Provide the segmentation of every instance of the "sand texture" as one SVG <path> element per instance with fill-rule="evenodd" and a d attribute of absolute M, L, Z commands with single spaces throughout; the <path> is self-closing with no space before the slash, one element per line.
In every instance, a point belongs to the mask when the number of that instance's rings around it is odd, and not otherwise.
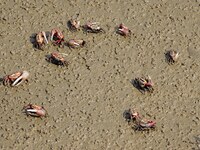
<path fill-rule="evenodd" d="M 55 149 L 72 150 L 189 150 L 200 150 L 200 92 L 199 88 L 200 78 L 200 0 L 194 0 L 84 0 L 67 1 L 63 0 L 0 0 L 0 77 L 17 71 L 26 70 L 30 73 L 29 82 L 17 87 L 9 87 L 0 85 L 0 150 L 10 149 L 23 150 Z M 50 31 L 55 27 L 61 29 L 65 36 L 65 40 L 76 38 L 83 39 L 87 42 L 86 46 L 80 49 L 60 48 L 51 44 L 47 45 L 44 51 L 35 49 L 32 43 L 34 34 L 43 31 Z M 130 108 L 134 108 L 146 118 L 151 119 L 157 122 L 155 131 L 145 132 L 136 132 L 128 125 L 123 116 L 124 111 Z M 67 26 L 67 21 L 76 13 L 80 13 L 80 20 L 82 25 L 91 20 L 100 22 L 106 33 L 94 34 L 86 34 L 81 30 L 77 32 L 71 32 Z M 148 93 L 142 94 L 131 84 L 131 80 L 144 75 L 150 75 L 155 84 L 155 89 L 152 94 Z M 48 117 L 40 119 L 24 115 L 21 110 L 28 103 L 42 105 L 48 110 Z M 67 54 L 66 58 L 70 63 L 68 67 L 60 67 L 46 61 L 44 57 L 54 51 Z M 172 49 L 180 52 L 180 57 L 177 63 L 170 65 L 165 61 L 165 52 Z M 125 38 L 115 33 L 115 27 L 123 22 L 132 32 L 131 38 Z"/>

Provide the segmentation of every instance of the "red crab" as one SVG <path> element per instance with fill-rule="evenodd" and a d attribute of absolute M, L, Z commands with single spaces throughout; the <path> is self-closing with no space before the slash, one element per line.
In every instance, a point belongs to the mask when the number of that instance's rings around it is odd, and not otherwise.
<path fill-rule="evenodd" d="M 62 45 L 62 42 L 64 42 L 64 36 L 62 32 L 58 29 L 55 28 L 51 30 L 51 41 L 55 40 L 55 44 L 54 42 L 55 45 L 60 45 L 58 46 Z"/>
<path fill-rule="evenodd" d="M 155 121 L 143 119 L 139 114 L 139 113 L 130 109 L 127 111 L 127 116 L 129 117 L 126 117 L 127 120 L 130 126 L 131 120 L 133 124 L 134 122 L 134 129 L 137 130 L 147 130 L 155 127 L 156 122 Z"/>
<path fill-rule="evenodd" d="M 150 76 L 146 77 L 148 78 L 135 78 L 135 81 L 134 81 L 136 85 L 137 88 L 143 93 L 146 91 L 153 92 L 154 91 L 153 86 L 154 85 L 152 81 Z"/>
<path fill-rule="evenodd" d="M 25 105 L 23 109 L 24 113 L 26 113 L 28 115 L 36 117 L 42 117 L 46 116 L 47 113 L 45 109 L 44 108 L 44 107 L 32 104 L 28 104 L 26 107 Z"/>
<path fill-rule="evenodd" d="M 179 55 L 179 53 L 178 52 L 174 50 L 171 50 L 166 53 L 166 58 L 169 64 L 173 64 L 173 63 L 177 62 Z"/>
<path fill-rule="evenodd" d="M 60 53 L 56 52 L 52 52 L 49 58 L 47 58 L 48 61 L 53 63 L 54 64 L 63 66 L 67 66 L 68 64 L 68 62 L 64 59 Z"/>
<path fill-rule="evenodd" d="M 122 23 L 118 26 L 117 33 L 118 33 L 123 36 L 126 37 L 131 35 L 131 30 L 123 24 Z"/>
<path fill-rule="evenodd" d="M 3 84 L 5 85 L 16 86 L 20 85 L 23 81 L 29 81 L 27 79 L 29 75 L 30 74 L 26 71 L 22 71 L 24 72 L 17 72 L 10 75 L 6 75 L 3 79 Z"/>
<path fill-rule="evenodd" d="M 95 33 L 106 32 L 100 27 L 100 23 L 98 22 L 88 22 L 82 27 L 84 28 L 86 32 Z"/>

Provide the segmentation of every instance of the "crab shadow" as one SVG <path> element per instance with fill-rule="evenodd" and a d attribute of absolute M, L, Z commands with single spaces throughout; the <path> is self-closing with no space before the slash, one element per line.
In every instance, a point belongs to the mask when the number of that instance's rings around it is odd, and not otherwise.
<path fill-rule="evenodd" d="M 49 63 L 51 63 L 50 58 L 51 58 L 51 54 L 46 54 L 45 56 L 45 60 Z"/>
<path fill-rule="evenodd" d="M 169 51 L 168 51 L 164 53 L 165 58 L 165 62 L 169 64 L 170 64 L 169 59 L 170 61 Z"/>
<path fill-rule="evenodd" d="M 195 142 L 194 144 L 196 145 L 198 149 L 199 150 L 200 150 L 200 135 L 198 136 L 194 136 Z M 197 150 L 197 149 L 193 148 L 192 150 Z"/>
<path fill-rule="evenodd" d="M 132 79 L 130 82 L 133 86 L 134 87 L 140 92 L 141 92 L 143 95 L 145 91 L 140 87 L 136 80 L 137 79 Z"/>
<path fill-rule="evenodd" d="M 114 32 L 119 35 L 120 35 L 119 30 L 119 26 L 115 26 L 114 28 Z"/>
<path fill-rule="evenodd" d="M 0 77 L 0 83 L 3 84 L 4 78 L 2 77 Z"/>
<path fill-rule="evenodd" d="M 164 53 L 165 57 L 165 62 L 169 64 L 167 65 L 172 65 L 176 62 L 171 58 L 170 50 L 169 50 Z"/>
<path fill-rule="evenodd" d="M 69 29 L 70 31 L 71 29 L 71 24 L 69 19 L 67 22 L 67 26 Z"/>
<path fill-rule="evenodd" d="M 130 122 L 131 118 L 130 110 L 128 109 L 123 112 L 123 116 L 127 122 Z"/>
<path fill-rule="evenodd" d="M 31 34 L 31 36 L 29 38 L 30 43 L 32 43 L 32 47 L 35 48 L 36 48 L 36 37 L 37 33 L 35 33 Z"/>

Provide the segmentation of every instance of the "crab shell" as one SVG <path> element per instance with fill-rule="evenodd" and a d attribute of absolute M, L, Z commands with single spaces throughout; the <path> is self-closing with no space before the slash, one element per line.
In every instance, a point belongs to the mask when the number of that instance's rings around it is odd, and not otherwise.
<path fill-rule="evenodd" d="M 130 35 L 131 34 L 131 30 L 128 30 L 130 29 L 121 23 L 118 28 L 117 33 L 118 33 L 123 36 L 125 36 L 125 37 Z"/>
<path fill-rule="evenodd" d="M 83 40 L 78 40 L 73 39 L 69 40 L 67 44 L 68 44 L 68 46 L 72 48 L 76 48 L 83 47 L 84 46 L 86 42 Z"/>
<path fill-rule="evenodd" d="M 36 105 L 30 104 L 29 104 L 23 108 L 24 112 L 28 115 L 36 117 L 42 117 L 46 116 L 47 113 L 45 109 L 44 108 L 44 107 Z"/>

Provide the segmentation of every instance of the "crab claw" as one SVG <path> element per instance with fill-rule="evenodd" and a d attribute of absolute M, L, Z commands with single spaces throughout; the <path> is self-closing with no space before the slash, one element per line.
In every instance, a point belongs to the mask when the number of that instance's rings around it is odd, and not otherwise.
<path fill-rule="evenodd" d="M 45 112 L 42 108 L 42 110 L 32 109 L 27 109 L 26 112 L 27 113 L 32 116 L 37 116 L 35 117 L 41 116 L 45 116 Z"/>
<path fill-rule="evenodd" d="M 146 79 L 147 81 L 146 86 L 153 86 L 154 84 L 152 81 L 151 77 L 148 75 L 148 78 Z"/>
<path fill-rule="evenodd" d="M 48 40 L 47 39 L 46 34 L 43 30 L 42 33 L 47 44 L 48 44 Z"/>
<path fill-rule="evenodd" d="M 52 41 L 55 33 L 56 33 L 56 30 L 54 29 L 53 28 L 51 32 L 51 36 L 50 40 Z"/>
<path fill-rule="evenodd" d="M 13 82 L 11 86 L 16 86 L 20 85 L 23 81 L 27 80 L 27 79 L 29 75 L 28 71 L 23 71 L 21 75 L 22 76 L 20 76 Z"/>
<path fill-rule="evenodd" d="M 74 48 L 82 47 L 87 43 L 83 40 L 78 40 L 73 39 L 69 40 L 67 44 L 68 44 L 69 47 Z"/>

